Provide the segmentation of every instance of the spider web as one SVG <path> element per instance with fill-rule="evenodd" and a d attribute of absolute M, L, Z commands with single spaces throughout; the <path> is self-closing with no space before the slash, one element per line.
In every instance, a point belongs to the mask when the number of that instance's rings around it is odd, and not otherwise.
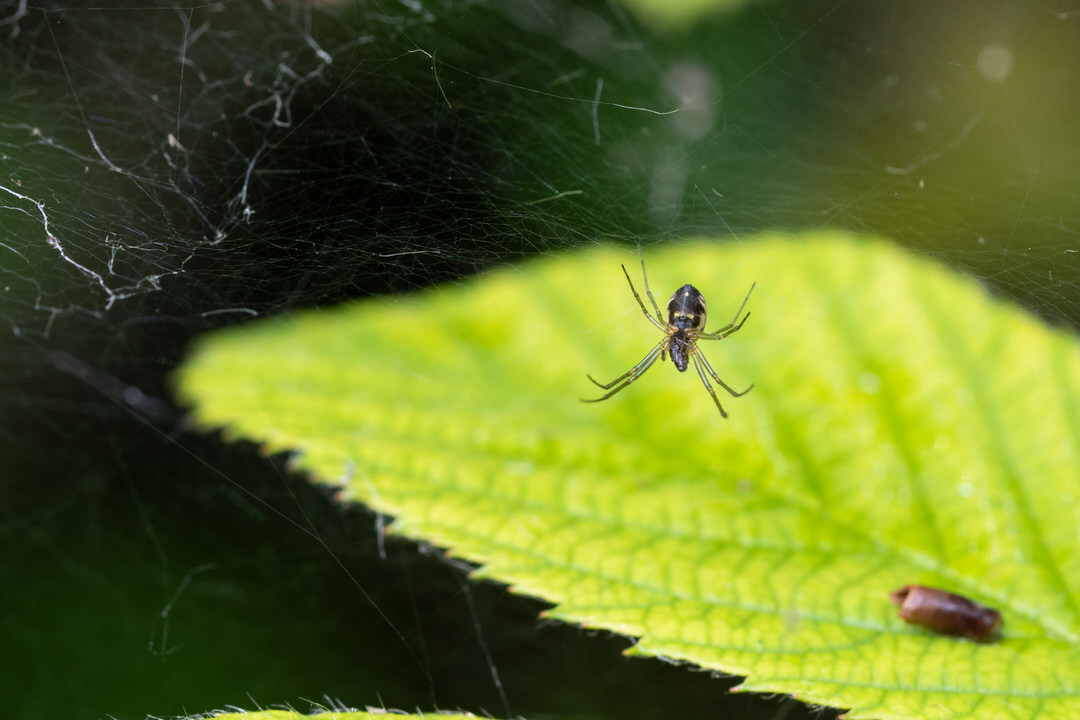
<path fill-rule="evenodd" d="M 82 711 L 126 717 L 277 703 L 465 709 L 496 714 L 741 715 L 766 718 L 799 711 L 779 699 L 725 697 L 730 681 L 618 656 L 626 641 L 536 625 L 537 604 L 462 582 L 460 571 L 406 543 L 381 544 L 376 518 L 338 508 L 275 461 L 184 432 L 165 380 L 193 336 L 223 324 L 453 280 L 514 259 L 600 241 L 650 244 L 704 233 L 741 242 L 759 230 L 835 227 L 885 235 L 974 275 L 1057 323 L 1080 325 L 1076 117 L 1080 108 L 1080 5 L 1074 2 L 963 1 L 940 7 L 862 1 L 756 2 L 699 19 L 692 27 L 662 30 L 614 3 L 530 2 L 214 3 L 31 5 L 0 2 L 0 401 L 6 432 L 0 595 L 20 599 L 4 617 L 3 686 L 21 718 Z"/>

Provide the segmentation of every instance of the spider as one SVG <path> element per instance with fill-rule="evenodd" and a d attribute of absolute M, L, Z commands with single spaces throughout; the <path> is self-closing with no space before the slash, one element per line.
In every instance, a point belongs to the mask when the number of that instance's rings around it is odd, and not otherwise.
<path fill-rule="evenodd" d="M 712 333 L 704 332 L 707 315 L 706 302 L 701 293 L 690 284 L 685 284 L 672 295 L 667 305 L 668 321 L 664 323 L 658 306 L 649 288 L 644 261 L 639 249 L 644 282 L 647 295 L 656 313 L 655 318 L 649 313 L 634 286 L 624 265 L 621 266 L 634 297 L 646 318 L 665 334 L 663 339 L 635 366 L 609 383 L 603 385 L 587 374 L 589 380 L 608 392 L 598 399 L 583 399 L 583 402 L 599 402 L 607 399 L 624 389 L 643 375 L 658 359 L 665 360 L 668 353 L 678 372 L 685 372 L 691 360 L 701 380 L 724 419 L 727 415 L 709 381 L 709 377 L 734 397 L 740 397 L 752 389 L 753 385 L 741 392 L 735 391 L 721 379 L 697 346 L 698 340 L 719 340 L 739 331 L 749 316 L 749 312 L 738 320 L 756 284 L 752 285 L 731 322 Z"/>

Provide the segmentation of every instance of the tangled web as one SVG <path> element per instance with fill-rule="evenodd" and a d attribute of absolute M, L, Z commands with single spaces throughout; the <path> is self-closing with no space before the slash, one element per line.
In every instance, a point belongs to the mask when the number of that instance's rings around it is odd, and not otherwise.
<path fill-rule="evenodd" d="M 525 253 L 608 238 L 645 241 L 703 233 L 739 238 L 757 229 L 838 226 L 883 233 L 975 269 L 1020 294 L 1033 293 L 1031 273 L 1046 271 L 1040 302 L 1049 305 L 1076 284 L 1070 257 L 1076 207 L 1066 183 L 1077 163 L 1066 125 L 1047 120 L 1075 109 L 1075 74 L 1030 58 L 1042 42 L 1044 54 L 1075 37 L 1075 16 L 1048 5 L 1029 9 L 1019 29 L 957 27 L 963 10 L 947 15 L 877 14 L 847 3 L 801 8 L 759 8 L 738 18 L 713 18 L 678 41 L 650 35 L 619 11 L 553 5 L 459 5 L 178 4 L 137 11 L 121 7 L 29 9 L 25 2 L 9 11 L 0 133 L 2 317 L 13 336 L 51 337 L 70 315 L 69 332 L 131 312 L 183 316 L 185 324 L 216 315 L 246 316 L 388 290 L 400 290 L 468 273 Z M 1072 302 L 1050 313 L 1076 319 Z M 135 297 L 138 308 L 116 311 Z"/>

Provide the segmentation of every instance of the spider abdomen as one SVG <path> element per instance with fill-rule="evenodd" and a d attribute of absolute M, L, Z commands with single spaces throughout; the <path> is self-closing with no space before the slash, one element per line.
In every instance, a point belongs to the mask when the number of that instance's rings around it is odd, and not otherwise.
<path fill-rule="evenodd" d="M 706 303 L 701 293 L 690 284 L 686 284 L 676 291 L 671 297 L 667 306 L 668 316 L 668 325 L 675 328 L 679 331 L 696 330 L 703 330 L 706 324 L 707 312 Z M 679 370 L 685 370 L 685 363 Z"/>

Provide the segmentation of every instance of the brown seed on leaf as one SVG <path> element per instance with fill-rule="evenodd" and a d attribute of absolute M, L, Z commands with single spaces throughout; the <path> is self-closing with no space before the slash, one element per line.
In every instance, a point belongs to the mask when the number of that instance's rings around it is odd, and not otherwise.
<path fill-rule="evenodd" d="M 979 643 L 989 642 L 997 637 L 1003 624 L 1003 619 L 999 611 L 981 605 L 965 597 L 939 589 L 916 585 L 908 585 L 890 593 L 890 600 L 899 607 L 899 617 L 907 622 L 944 634 L 967 638 Z"/>

